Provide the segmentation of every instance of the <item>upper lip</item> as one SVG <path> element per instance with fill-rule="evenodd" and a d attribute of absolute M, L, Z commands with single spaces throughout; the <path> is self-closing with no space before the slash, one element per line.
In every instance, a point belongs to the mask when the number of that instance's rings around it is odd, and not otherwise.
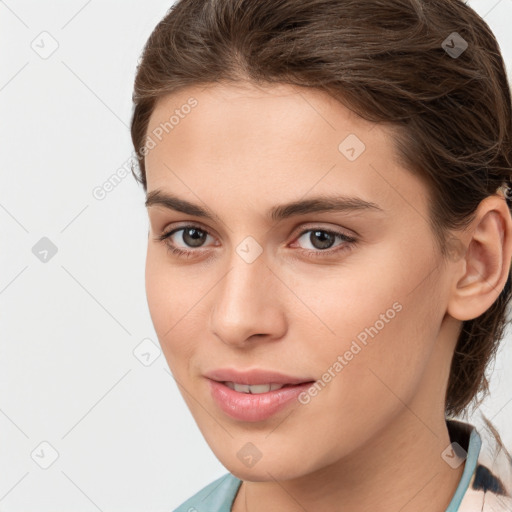
<path fill-rule="evenodd" d="M 272 383 L 283 384 L 296 384 L 315 381 L 315 379 L 290 376 L 276 371 L 261 369 L 256 369 L 241 371 L 229 368 L 221 368 L 205 373 L 205 377 L 220 382 L 231 382 L 248 385 L 268 384 Z"/>

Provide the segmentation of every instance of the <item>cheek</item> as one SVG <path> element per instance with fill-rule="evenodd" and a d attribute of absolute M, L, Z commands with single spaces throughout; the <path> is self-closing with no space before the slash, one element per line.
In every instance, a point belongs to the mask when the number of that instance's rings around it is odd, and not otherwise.
<path fill-rule="evenodd" d="M 310 355 L 318 371 L 343 375 L 332 388 L 341 386 L 340 395 L 348 402 L 360 395 L 371 401 L 376 397 L 378 401 L 387 394 L 393 400 L 393 392 L 405 400 L 418 385 L 426 368 L 437 337 L 438 327 L 431 298 L 438 293 L 434 279 L 425 279 L 430 269 L 428 262 L 421 268 L 422 258 L 418 258 L 415 264 L 402 265 L 394 259 L 381 260 L 381 265 L 366 265 L 363 274 L 357 269 L 339 279 L 317 281 L 316 288 L 306 287 L 297 290 L 297 295 L 308 297 L 308 304 L 324 325 L 319 325 L 324 335 L 316 337 L 315 350 Z"/>
<path fill-rule="evenodd" d="M 411 402 L 421 386 L 435 339 L 435 329 L 426 309 L 425 287 L 421 287 L 412 294 L 406 280 L 401 282 L 394 280 L 395 291 L 390 296 L 388 283 L 382 279 L 364 299 L 351 301 L 349 296 L 343 296 L 338 292 L 338 300 L 325 301 L 324 319 L 335 332 L 325 339 L 316 339 L 314 350 L 309 352 L 309 357 L 317 371 L 320 382 L 316 394 L 303 398 L 304 405 L 301 409 L 301 424 L 316 425 L 322 430 L 325 439 L 339 439 L 341 451 L 357 445 L 373 435 L 396 417 L 407 403 Z M 290 435 L 302 435 L 301 426 L 289 422 Z M 321 451 L 323 440 L 317 439 L 313 441 Z M 330 455 L 335 458 L 341 454 L 337 452 Z M 358 291 L 347 287 L 345 292 Z"/>
<path fill-rule="evenodd" d="M 420 388 L 430 363 L 431 356 L 436 340 L 437 328 L 432 320 L 428 310 L 424 290 L 409 294 L 410 288 L 404 287 L 403 292 L 396 295 L 396 301 L 389 301 L 389 294 L 383 293 L 364 313 L 360 312 L 361 325 L 356 325 L 349 340 L 345 340 L 344 360 L 351 358 L 342 371 L 344 378 L 338 383 L 341 387 L 340 393 L 352 412 L 356 413 L 364 403 L 364 410 L 380 411 L 383 416 L 412 401 Z M 352 396 L 345 392 L 349 390 L 353 392 Z"/>
<path fill-rule="evenodd" d="M 181 353 L 192 344 L 178 343 L 179 339 L 188 339 L 183 331 L 187 324 L 187 313 L 190 309 L 190 301 L 187 295 L 192 293 L 186 285 L 186 281 L 180 277 L 180 272 L 166 260 L 166 251 L 149 245 L 146 258 L 145 279 L 146 296 L 151 319 L 156 333 L 165 356 L 171 364 L 173 358 L 182 357 Z"/>
<path fill-rule="evenodd" d="M 171 326 L 169 312 L 173 310 L 168 307 L 174 302 L 176 291 L 175 283 L 171 283 L 172 277 L 166 269 L 165 263 L 159 255 L 157 250 L 150 243 L 147 250 L 145 272 L 145 283 L 147 302 L 154 327 L 161 341 L 161 337 Z"/>

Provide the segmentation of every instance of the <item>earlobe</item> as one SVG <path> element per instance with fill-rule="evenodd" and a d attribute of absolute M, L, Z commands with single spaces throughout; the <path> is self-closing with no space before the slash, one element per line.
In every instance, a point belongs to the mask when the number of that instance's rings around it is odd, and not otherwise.
<path fill-rule="evenodd" d="M 467 249 L 464 256 L 454 263 L 454 278 L 452 284 L 452 289 L 447 312 L 453 317 L 462 321 L 475 319 L 489 309 L 499 296 L 503 289 L 509 276 L 512 254 L 512 221 L 508 207 L 504 199 L 500 196 L 489 196 L 481 202 L 474 220 L 470 227 L 466 231 L 465 242 Z"/>

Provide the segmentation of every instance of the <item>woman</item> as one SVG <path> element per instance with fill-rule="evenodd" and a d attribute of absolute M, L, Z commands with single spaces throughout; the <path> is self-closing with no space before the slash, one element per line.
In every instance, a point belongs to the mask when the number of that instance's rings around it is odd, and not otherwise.
<path fill-rule="evenodd" d="M 149 37 L 137 70 L 131 131 L 150 222 L 145 285 L 152 320 L 173 376 L 206 441 L 228 472 L 182 504 L 177 510 L 252 512 L 315 510 L 456 512 L 512 510 L 511 458 L 490 422 L 487 430 L 455 419 L 488 388 L 484 372 L 503 335 L 511 292 L 512 222 L 508 189 L 512 160 L 512 120 L 510 91 L 498 45 L 487 24 L 462 1 L 374 0 L 363 2 L 332 0 L 179 0 Z"/>

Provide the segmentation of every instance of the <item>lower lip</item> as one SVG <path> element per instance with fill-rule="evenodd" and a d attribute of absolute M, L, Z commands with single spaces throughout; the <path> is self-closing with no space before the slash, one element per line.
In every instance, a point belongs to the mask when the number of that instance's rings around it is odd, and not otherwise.
<path fill-rule="evenodd" d="M 264 420 L 280 411 L 296 399 L 303 392 L 308 390 L 314 383 L 312 382 L 289 386 L 276 390 L 258 394 L 254 394 L 239 392 L 233 390 L 222 383 L 209 379 L 211 393 L 214 400 L 225 413 L 231 417 L 238 420 L 254 422 Z"/>

